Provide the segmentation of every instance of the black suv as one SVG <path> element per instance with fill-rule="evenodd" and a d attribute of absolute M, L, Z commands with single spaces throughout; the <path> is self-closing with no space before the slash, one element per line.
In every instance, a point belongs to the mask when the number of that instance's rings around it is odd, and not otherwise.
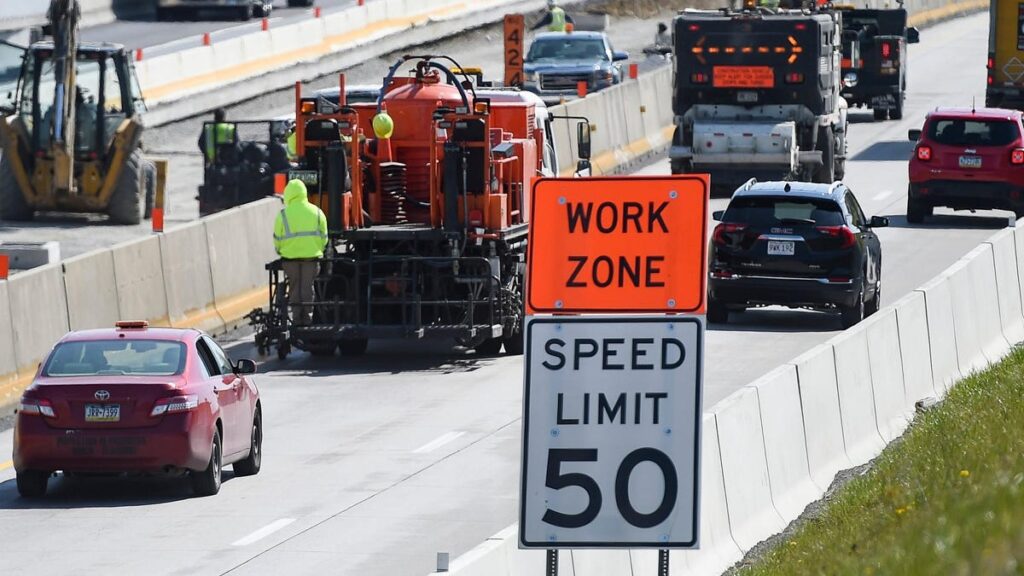
<path fill-rule="evenodd" d="M 820 184 L 793 182 L 756 182 L 752 179 L 735 192 L 727 209 L 713 213 L 716 220 L 721 222 L 714 230 L 711 242 L 707 318 L 710 323 L 726 323 L 730 311 L 742 311 L 750 307 L 774 305 L 840 312 L 844 328 L 852 326 L 879 309 L 881 281 L 881 247 L 873 228 L 888 226 L 888 219 L 881 217 L 866 218 L 851 190 L 844 183 Z"/>

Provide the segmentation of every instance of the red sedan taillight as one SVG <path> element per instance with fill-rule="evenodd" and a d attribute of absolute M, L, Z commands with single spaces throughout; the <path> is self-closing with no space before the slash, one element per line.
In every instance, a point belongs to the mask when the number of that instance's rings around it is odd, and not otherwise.
<path fill-rule="evenodd" d="M 43 399 L 39 400 L 27 399 L 22 399 L 17 408 L 18 413 L 26 415 L 41 415 L 48 418 L 55 418 L 55 412 L 52 403 L 48 400 Z"/>
<path fill-rule="evenodd" d="M 848 248 L 853 246 L 856 242 L 856 237 L 852 231 L 847 226 L 821 226 L 815 228 L 824 235 L 841 240 L 840 241 L 840 248 Z"/>
<path fill-rule="evenodd" d="M 1015 148 L 1011 153 L 1011 164 L 1016 165 L 1024 165 L 1024 148 Z"/>
<path fill-rule="evenodd" d="M 925 161 L 930 161 L 932 157 L 932 150 L 930 146 L 922 145 L 917 148 L 916 152 L 916 156 L 918 160 Z"/>
<path fill-rule="evenodd" d="M 155 404 L 150 414 L 151 418 L 172 413 L 186 412 L 195 409 L 198 405 L 198 396 L 194 395 L 182 395 L 158 400 Z"/>

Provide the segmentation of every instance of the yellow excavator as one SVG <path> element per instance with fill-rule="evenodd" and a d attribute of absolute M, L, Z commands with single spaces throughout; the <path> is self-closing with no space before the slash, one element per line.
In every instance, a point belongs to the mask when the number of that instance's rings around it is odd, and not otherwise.
<path fill-rule="evenodd" d="M 146 110 L 127 49 L 118 44 L 78 41 L 79 0 L 51 0 L 45 33 L 53 37 L 25 48 L 8 43 L 0 44 L 0 87 L 0 121 L 0 220 L 29 221 L 37 211 L 107 214 L 113 223 L 136 224 L 150 216 L 158 185 L 156 163 L 145 158 L 141 149 L 142 126 L 139 115 Z M 11 62 L 16 60 L 19 49 L 21 63 L 14 83 Z M 7 81 L 5 83 L 2 64 L 7 61 Z"/>

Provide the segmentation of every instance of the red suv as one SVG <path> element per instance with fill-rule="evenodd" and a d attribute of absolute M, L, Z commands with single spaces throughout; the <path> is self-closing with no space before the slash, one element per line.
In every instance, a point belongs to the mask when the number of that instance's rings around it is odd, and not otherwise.
<path fill-rule="evenodd" d="M 972 109 L 938 108 L 927 115 L 923 129 L 909 131 L 909 138 L 917 143 L 909 164 L 909 184 L 907 220 L 912 223 L 919 223 L 932 214 L 934 207 L 943 206 L 957 210 L 1002 209 L 1014 211 L 1018 218 L 1024 215 L 1024 130 L 1021 111 L 1002 109 Z"/>

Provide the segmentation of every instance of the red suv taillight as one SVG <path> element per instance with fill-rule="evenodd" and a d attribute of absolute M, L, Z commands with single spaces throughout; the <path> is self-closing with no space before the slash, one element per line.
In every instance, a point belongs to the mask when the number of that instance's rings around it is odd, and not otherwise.
<path fill-rule="evenodd" d="M 839 248 L 848 248 L 854 246 L 856 242 L 856 237 L 852 231 L 847 226 L 820 226 L 815 228 L 821 233 L 833 238 L 839 239 L 841 243 Z"/>
<path fill-rule="evenodd" d="M 724 234 L 740 232 L 746 229 L 746 225 L 730 223 L 720 223 L 714 230 L 712 238 L 714 243 L 720 245 L 726 245 L 729 243 Z"/>
<path fill-rule="evenodd" d="M 41 415 L 48 418 L 55 418 L 55 412 L 51 402 L 44 399 L 39 400 L 27 399 L 22 399 L 17 408 L 18 413 L 26 415 Z"/>
<path fill-rule="evenodd" d="M 922 145 L 917 147 L 916 152 L 916 156 L 918 160 L 925 161 L 930 161 L 932 157 L 932 150 L 930 146 Z"/>
<path fill-rule="evenodd" d="M 153 417 L 160 416 L 166 414 L 190 411 L 198 406 L 198 398 L 195 394 L 194 395 L 178 396 L 158 400 L 155 404 L 149 416 Z"/>
<path fill-rule="evenodd" d="M 1012 165 L 1024 165 L 1024 148 L 1017 148 L 1012 150 L 1010 159 Z"/>

